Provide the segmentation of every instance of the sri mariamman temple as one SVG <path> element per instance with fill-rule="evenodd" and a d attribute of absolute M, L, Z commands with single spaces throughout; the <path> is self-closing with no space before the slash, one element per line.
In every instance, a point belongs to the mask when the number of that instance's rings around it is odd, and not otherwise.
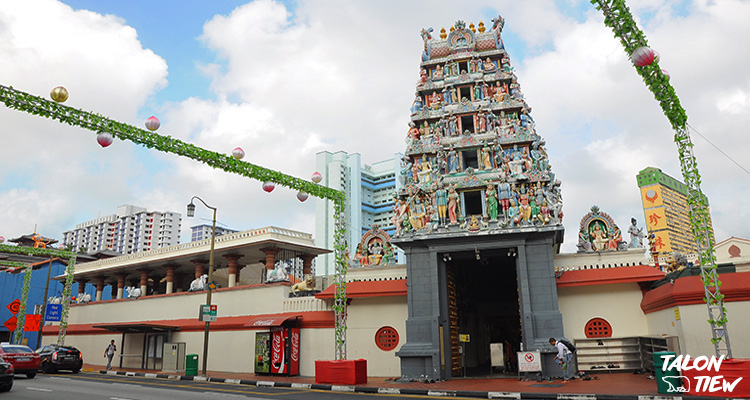
<path fill-rule="evenodd" d="M 501 37 L 504 20 L 499 16 L 488 25 L 458 22 L 446 30 L 421 29 L 423 45 L 414 99 L 410 110 L 404 157 L 396 178 L 401 180 L 394 204 L 393 236 L 376 227 L 364 234 L 350 256 L 346 278 L 346 357 L 350 360 L 366 359 L 367 375 L 415 380 L 443 380 L 467 374 L 519 370 L 517 351 L 534 351 L 546 376 L 561 376 L 549 338 L 566 337 L 576 344 L 577 369 L 618 371 L 653 370 L 653 351 L 668 350 L 691 355 L 712 354 L 703 287 L 693 254 L 672 257 L 671 265 L 659 267 L 656 248 L 644 248 L 645 233 L 635 219 L 618 223 L 595 204 L 581 220 L 576 253 L 558 254 L 563 239 L 561 183 L 552 171 L 542 135 L 538 132 Z M 316 375 L 315 361 L 334 358 L 336 343 L 335 291 L 332 277 L 315 276 L 315 259 L 332 251 L 319 246 L 310 234 L 272 227 L 219 236 L 214 251 L 220 264 L 213 278 L 220 286 L 213 291 L 216 319 L 212 322 L 208 370 Z M 113 338 L 120 340 L 117 367 L 165 369 L 164 344 L 181 343 L 188 354 L 202 351 L 205 323 L 195 316 L 206 298 L 203 289 L 210 242 L 206 240 L 77 264 L 74 276 L 80 298 L 87 284 L 96 283 L 96 301 L 71 305 L 66 342 L 89 354 L 99 354 Z M 731 237 L 715 246 L 723 282 L 722 289 L 730 316 L 738 321 L 750 312 L 750 241 Z M 284 362 L 269 357 L 269 340 L 285 342 Z M 40 328 L 45 343 L 54 342 L 60 330 L 56 322 Z M 734 341 L 735 357 L 750 357 L 750 341 Z M 117 289 L 111 300 L 101 298 L 106 285 Z M 395 254 L 405 255 L 407 264 L 397 264 Z M 294 365 L 286 370 L 274 370 L 278 365 Z M 619 226 L 628 227 L 624 238 Z"/>

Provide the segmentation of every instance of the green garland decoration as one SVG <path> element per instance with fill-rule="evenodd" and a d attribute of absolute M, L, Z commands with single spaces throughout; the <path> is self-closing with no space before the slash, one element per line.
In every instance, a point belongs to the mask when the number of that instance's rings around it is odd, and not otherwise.
<path fill-rule="evenodd" d="M 20 301 L 20 309 L 16 316 L 17 323 L 14 335 L 14 343 L 21 343 L 22 338 L 24 333 L 26 310 L 32 274 L 32 266 L 28 265 L 25 269 L 22 289 L 22 293 Z"/>
<path fill-rule="evenodd" d="M 667 77 L 663 74 L 656 59 L 652 64 L 635 68 L 659 104 L 675 132 L 674 141 L 677 145 L 682 174 L 687 188 L 687 202 L 690 208 L 690 224 L 698 250 L 705 296 L 704 300 L 708 306 L 709 317 L 708 321 L 712 328 L 712 340 L 717 356 L 724 354 L 730 359 L 732 356 L 727 325 L 726 309 L 723 301 L 724 297 L 720 291 L 721 282 L 718 277 L 714 252 L 714 239 L 712 233 L 707 199 L 700 189 L 701 178 L 693 151 L 693 145 L 690 138 L 687 123 L 687 115 Z M 646 38 L 635 22 L 631 13 L 624 0 L 591 0 L 598 10 L 603 11 L 605 25 L 611 28 L 619 39 L 629 57 L 638 47 L 649 46 Z M 725 347 L 720 347 L 720 342 L 724 342 Z"/>
<path fill-rule="evenodd" d="M 4 261 L 0 261 L 0 266 L 14 268 L 24 268 L 29 265 L 27 264 L 29 263 L 20 262 L 6 261 L 2 260 Z"/>
<path fill-rule="evenodd" d="M 70 295 L 72 291 L 73 277 L 75 260 L 77 256 L 75 252 L 65 250 L 61 250 L 20 246 L 15 246 L 0 244 L 0 253 L 20 254 L 51 258 L 59 258 L 67 260 L 68 266 L 66 270 L 66 279 L 64 287 L 62 303 L 62 313 L 63 317 L 60 323 L 60 330 L 57 343 L 64 346 L 65 332 L 67 325 L 67 319 L 70 303 Z M 27 266 L 25 271 L 24 280 L 22 288 L 21 309 L 17 316 L 17 325 L 15 333 L 15 340 L 18 344 L 22 338 L 25 321 L 26 307 L 30 286 L 32 267 L 27 264 L 7 261 L 0 263 L 0 265 L 4 265 L 13 264 L 14 267 L 20 264 Z"/>
<path fill-rule="evenodd" d="M 13 88 L 0 85 L 0 100 L 9 108 L 58 121 L 73 126 L 78 126 L 97 133 L 109 132 L 113 137 L 129 141 L 164 152 L 180 155 L 228 172 L 265 182 L 269 181 L 293 189 L 305 192 L 316 197 L 333 201 L 336 214 L 334 237 L 336 241 L 334 247 L 336 263 L 336 292 L 333 309 L 336 316 L 336 352 L 335 356 L 337 360 L 346 359 L 346 287 L 345 283 L 346 265 L 344 261 L 346 226 L 343 219 L 346 197 L 343 192 L 246 162 L 238 160 L 228 155 L 204 149 L 169 136 L 164 136 L 104 117 L 98 114 L 75 109 Z M 67 308 L 64 304 L 63 310 L 60 336 L 64 339 L 67 322 Z M 66 280 L 66 291 L 68 280 L 72 281 L 72 273 Z M 70 296 L 64 295 L 63 302 Z M 73 267 L 69 263 L 68 270 Z"/>

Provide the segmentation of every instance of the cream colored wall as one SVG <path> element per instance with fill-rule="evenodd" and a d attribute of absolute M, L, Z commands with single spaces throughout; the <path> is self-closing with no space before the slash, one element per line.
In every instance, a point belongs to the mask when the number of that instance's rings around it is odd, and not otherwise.
<path fill-rule="evenodd" d="M 562 287 L 557 289 L 559 306 L 563 319 L 564 334 L 569 340 L 585 338 L 584 328 L 586 323 L 591 319 L 597 317 L 607 320 L 612 325 L 612 337 L 618 337 L 639 336 L 648 334 L 647 320 L 640 307 L 642 296 L 641 291 L 637 283 L 613 284 L 592 286 Z"/>
<path fill-rule="evenodd" d="M 692 305 L 683 305 L 678 307 L 680 317 L 678 321 L 675 316 L 674 307 L 648 314 L 647 317 L 650 335 L 674 335 L 679 337 L 681 353 L 696 357 L 702 355 L 710 356 L 715 354 L 714 346 L 711 342 L 712 335 L 708 320 L 708 313 L 706 304 L 696 304 Z M 750 329 L 750 319 L 746 316 L 750 315 L 750 302 L 726 302 L 730 341 L 734 358 L 750 358 L 750 342 L 743 337 Z"/>
<path fill-rule="evenodd" d="M 205 304 L 206 298 L 205 292 L 170 295 L 100 302 L 70 306 L 69 324 L 89 324 L 176 319 L 193 318 L 197 319 L 200 305 Z M 214 291 L 212 295 L 212 303 L 218 305 L 218 316 L 231 316 L 278 313 L 283 312 L 284 300 L 288 297 L 289 286 L 279 284 L 273 285 L 256 286 L 252 288 Z"/>
<path fill-rule="evenodd" d="M 94 324 L 159 321 L 172 319 L 197 318 L 200 305 L 205 303 L 206 296 L 205 292 L 165 296 L 145 297 L 135 300 L 95 302 L 84 305 L 75 305 L 70 308 L 69 324 Z M 330 310 L 330 305 L 314 297 L 288 298 L 289 286 L 277 284 L 212 292 L 212 303 L 218 305 L 219 319 L 223 316 L 234 316 Z M 208 369 L 218 371 L 254 372 L 255 333 L 259 330 L 238 330 L 234 331 L 211 331 L 209 341 Z M 304 376 L 315 376 L 314 360 L 331 360 L 335 358 L 335 334 L 332 328 L 316 329 L 303 329 L 300 334 L 301 347 L 300 374 Z M 65 342 L 78 348 L 84 353 L 84 362 L 102 366 L 106 365 L 106 359 L 102 357 L 105 349 L 110 340 L 114 339 L 118 347 L 118 354 L 112 362 L 119 367 L 121 333 L 78 335 L 68 334 Z M 199 369 L 202 365 L 204 332 L 177 332 L 172 333 L 171 342 L 186 342 L 186 354 L 199 354 Z M 142 354 L 144 334 L 130 333 L 125 336 L 125 354 Z M 141 368 L 141 357 L 124 357 L 123 367 Z M 46 336 L 44 343 L 55 343 L 57 336 Z"/>
<path fill-rule="evenodd" d="M 389 296 L 387 297 L 359 298 L 352 299 L 352 304 L 348 307 L 347 330 L 347 359 L 358 359 L 363 358 L 367 360 L 367 370 L 368 376 L 386 377 L 400 377 L 400 359 L 395 353 L 406 340 L 405 322 L 408 316 L 408 312 L 406 296 Z M 379 349 L 375 343 L 375 335 L 378 329 L 385 326 L 389 326 L 395 328 L 399 335 L 399 344 L 394 350 L 386 351 Z"/>

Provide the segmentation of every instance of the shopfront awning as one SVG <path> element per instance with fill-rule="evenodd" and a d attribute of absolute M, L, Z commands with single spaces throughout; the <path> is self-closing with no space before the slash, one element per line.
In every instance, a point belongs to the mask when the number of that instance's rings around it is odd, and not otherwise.
<path fill-rule="evenodd" d="M 244 325 L 246 327 L 253 327 L 258 328 L 280 326 L 286 322 L 292 320 L 298 320 L 303 316 L 299 314 L 287 314 L 283 315 L 275 314 L 267 314 L 263 315 L 252 316 Z"/>
<path fill-rule="evenodd" d="M 135 333 L 143 333 L 162 332 L 179 331 L 181 327 L 168 325 L 152 324 L 139 322 L 137 323 L 125 323 L 111 324 L 93 325 L 92 328 L 104 329 L 112 332 Z"/>

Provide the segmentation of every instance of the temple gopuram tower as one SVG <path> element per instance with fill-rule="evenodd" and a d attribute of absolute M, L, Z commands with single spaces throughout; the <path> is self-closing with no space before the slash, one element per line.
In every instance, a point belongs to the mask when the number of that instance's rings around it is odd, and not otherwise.
<path fill-rule="evenodd" d="M 424 47 L 400 176 L 404 187 L 397 195 L 393 224 L 398 228 L 393 243 L 405 250 L 408 261 L 408 318 L 406 324 L 406 342 L 399 351 L 402 379 L 446 379 L 463 375 L 460 347 L 466 371 L 489 372 L 491 351 L 499 342 L 515 350 L 542 350 L 542 362 L 551 366 L 553 362 L 548 338 L 563 334 L 562 318 L 559 311 L 553 260 L 563 236 L 560 182 L 556 180 L 548 160 L 544 139 L 538 134 L 501 38 L 504 21 L 499 15 L 488 30 L 481 21 L 477 27 L 457 21 L 448 33 L 443 28 L 437 38 L 432 35 L 432 28 L 421 31 Z"/>

